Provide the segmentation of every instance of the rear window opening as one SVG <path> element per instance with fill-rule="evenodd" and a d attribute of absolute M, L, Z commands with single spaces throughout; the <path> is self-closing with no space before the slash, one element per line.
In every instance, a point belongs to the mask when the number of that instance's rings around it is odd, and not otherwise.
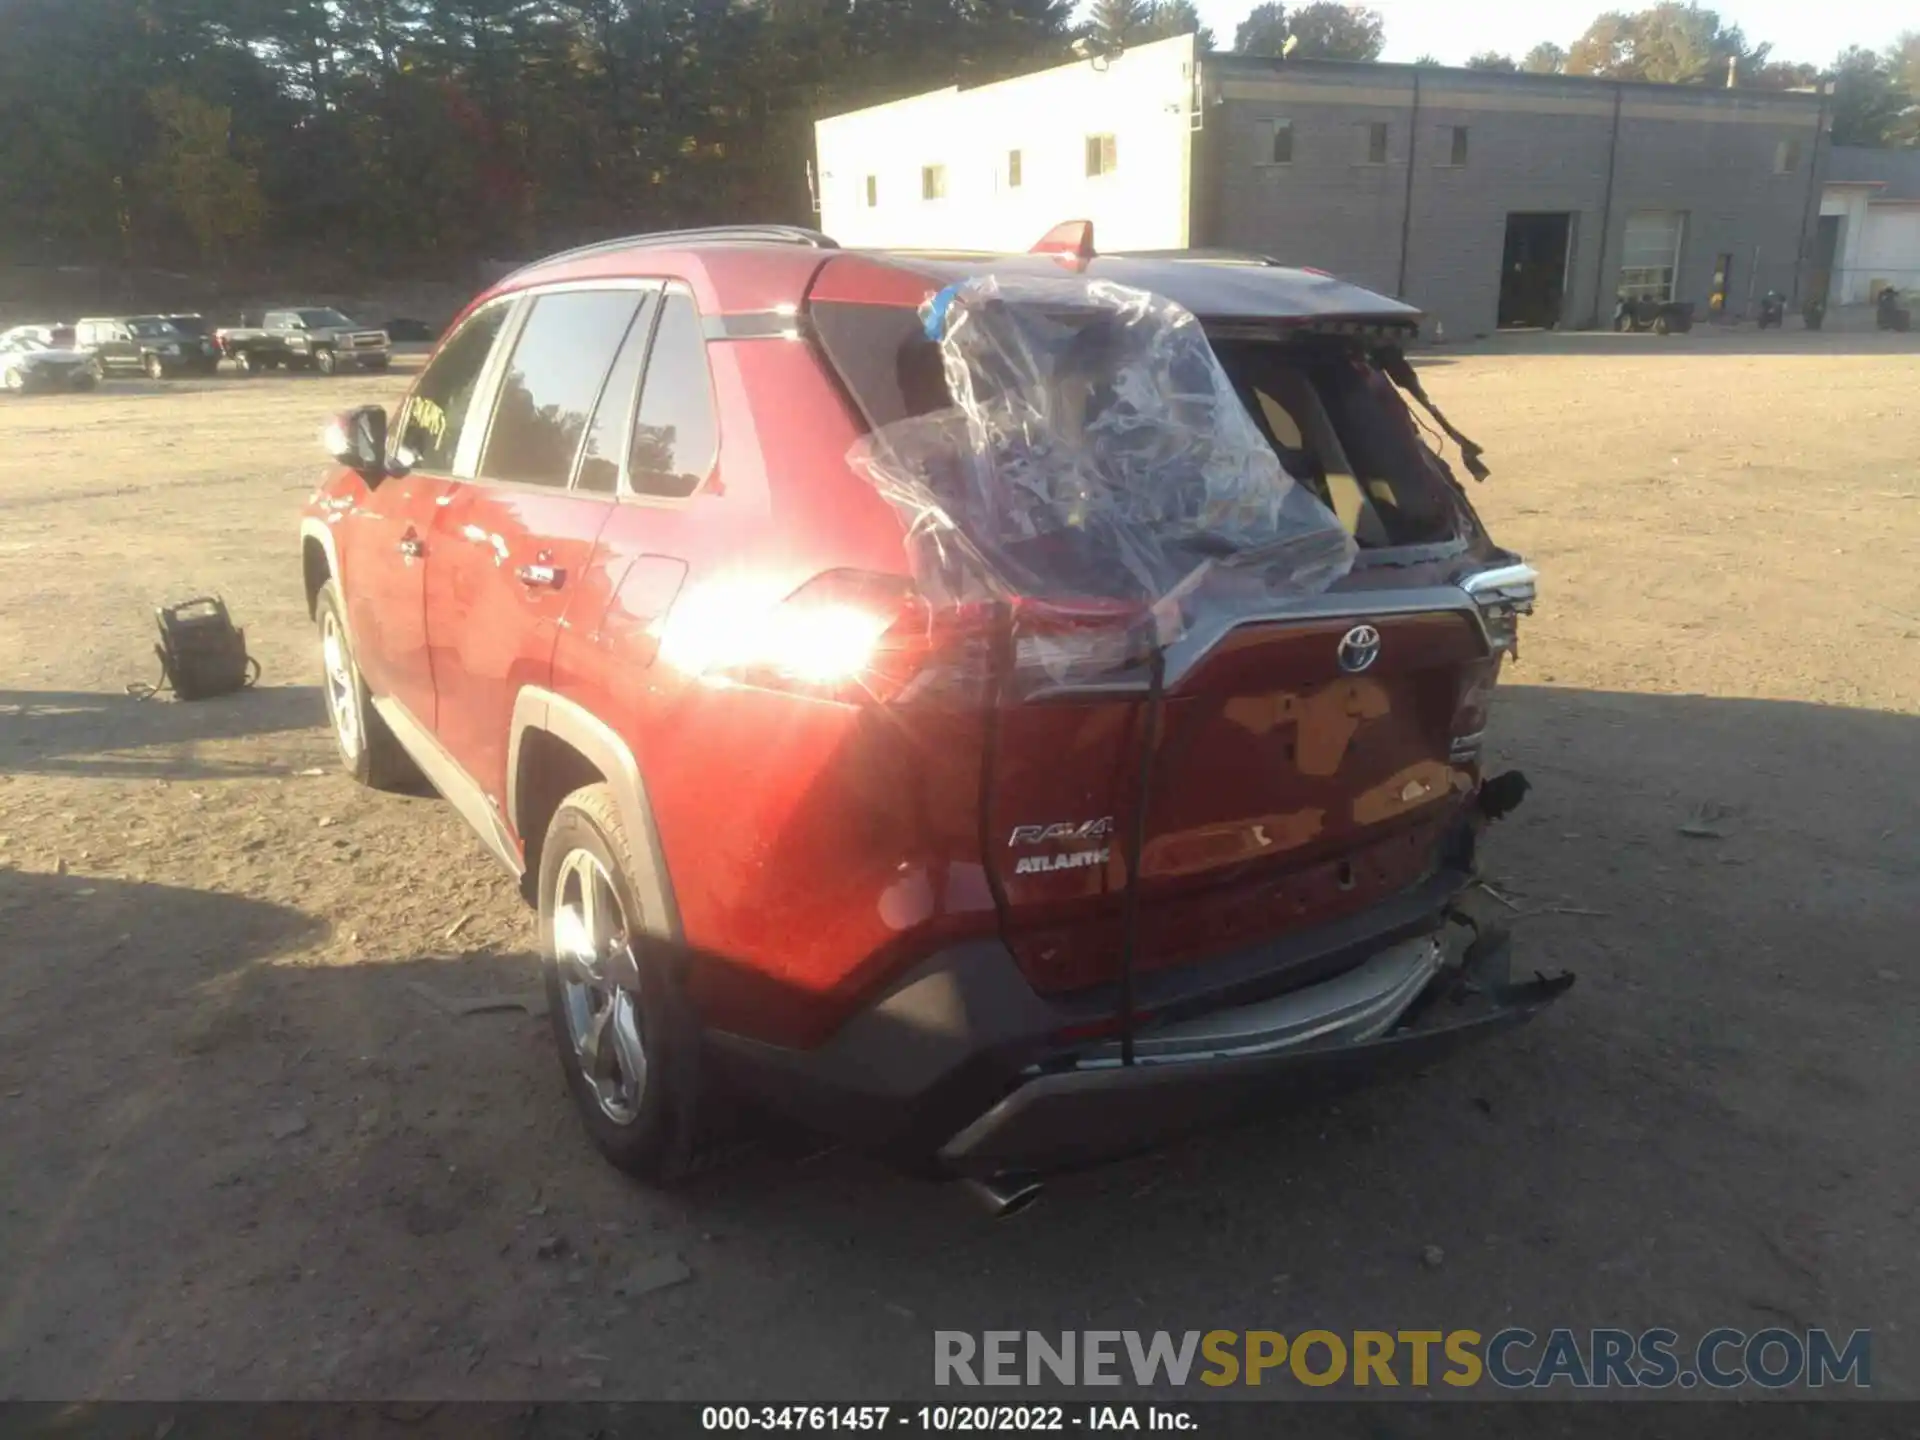
<path fill-rule="evenodd" d="M 1425 444 L 1396 388 L 1353 340 L 1327 336 L 1280 334 L 1270 339 L 1212 338 L 1213 348 L 1249 414 L 1292 477 L 1332 511 L 1363 552 L 1437 543 L 1456 539 L 1457 510 L 1435 452 Z M 823 348 L 870 426 L 875 428 L 952 406 L 938 346 L 925 336 L 918 313 L 904 306 L 819 301 L 811 315 Z"/>

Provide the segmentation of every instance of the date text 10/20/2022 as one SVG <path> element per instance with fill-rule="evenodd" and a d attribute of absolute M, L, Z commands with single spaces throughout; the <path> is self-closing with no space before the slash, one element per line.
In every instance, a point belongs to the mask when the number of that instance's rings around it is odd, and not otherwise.
<path fill-rule="evenodd" d="M 979 1405 L 841 1405 L 705 1406 L 700 1413 L 702 1431 L 771 1432 L 780 1430 L 902 1432 L 910 1434 L 1111 1431 L 1189 1432 L 1199 1427 L 1191 1414 L 1179 1408 L 1153 1405 Z"/>

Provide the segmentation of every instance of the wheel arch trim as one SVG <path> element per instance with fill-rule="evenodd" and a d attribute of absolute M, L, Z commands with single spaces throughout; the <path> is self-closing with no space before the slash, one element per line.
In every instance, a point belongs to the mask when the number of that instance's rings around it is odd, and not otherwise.
<path fill-rule="evenodd" d="M 328 575 L 338 586 L 343 584 L 336 539 L 330 527 L 324 521 L 312 516 L 302 517 L 299 528 L 303 555 L 302 579 L 305 584 L 304 553 L 306 542 L 312 539 L 319 544 L 326 558 Z M 314 619 L 318 586 L 307 598 L 309 619 Z M 349 629 L 349 644 L 353 638 Z M 344 614 L 341 622 L 347 623 Z"/>
<path fill-rule="evenodd" d="M 583 706 L 541 687 L 527 685 L 517 694 L 512 716 L 506 771 L 506 809 L 524 849 L 531 838 L 521 832 L 519 780 L 523 740 L 529 731 L 544 731 L 575 749 L 606 777 L 631 843 L 632 860 L 641 873 L 629 877 L 642 910 L 640 925 L 655 938 L 678 944 L 682 936 L 671 880 L 638 762 L 626 740 Z"/>

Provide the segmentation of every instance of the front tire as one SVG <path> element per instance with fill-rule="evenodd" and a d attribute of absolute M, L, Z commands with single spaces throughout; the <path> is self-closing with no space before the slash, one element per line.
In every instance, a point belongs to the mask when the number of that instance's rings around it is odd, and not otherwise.
<path fill-rule="evenodd" d="M 145 358 L 143 367 L 147 376 L 152 380 L 157 381 L 163 380 L 166 375 L 166 369 L 160 357 L 156 355 L 149 355 Z"/>
<path fill-rule="evenodd" d="M 252 352 L 243 349 L 236 352 L 233 357 L 236 367 L 243 376 L 253 374 L 256 369 L 256 362 Z"/>
<path fill-rule="evenodd" d="M 385 790 L 409 788 L 419 780 L 418 769 L 375 710 L 364 679 L 358 669 L 347 631 L 344 606 L 331 578 L 323 584 L 317 596 L 315 610 L 321 648 L 323 692 L 327 702 L 329 719 L 343 767 L 356 781 L 371 788 Z"/>
<path fill-rule="evenodd" d="M 338 362 L 335 352 L 330 349 L 321 349 L 314 354 L 313 362 L 319 373 L 325 376 L 332 376 L 337 372 Z"/>
<path fill-rule="evenodd" d="M 538 892 L 543 961 L 550 1017 L 563 1072 L 580 1118 L 596 1148 L 614 1166 L 645 1181 L 668 1182 L 686 1174 L 697 1152 L 698 1021 L 657 945 L 649 942 L 631 881 L 633 848 L 610 787 L 598 783 L 575 791 L 560 803 L 547 830 L 541 852 Z"/>
<path fill-rule="evenodd" d="M 6 370 L 4 377 L 4 387 L 8 392 L 16 394 L 24 392 L 25 388 L 25 378 L 23 372 L 16 368 Z"/>

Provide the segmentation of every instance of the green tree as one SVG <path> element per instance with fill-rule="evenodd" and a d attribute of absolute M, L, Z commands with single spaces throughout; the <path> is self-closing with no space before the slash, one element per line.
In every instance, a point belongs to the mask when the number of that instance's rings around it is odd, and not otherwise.
<path fill-rule="evenodd" d="M 1541 42 L 1530 49 L 1521 62 L 1520 67 L 1523 72 L 1535 74 L 1552 74 L 1565 72 L 1567 64 L 1567 51 L 1552 42 Z"/>
<path fill-rule="evenodd" d="M 1833 64 L 1832 142 L 1841 145 L 1881 146 L 1895 143 L 1912 96 L 1900 83 L 1891 55 L 1884 56 L 1854 45 L 1842 53 Z"/>
<path fill-rule="evenodd" d="M 1210 29 L 1203 24 L 1191 0 L 1153 0 L 1136 32 L 1136 43 L 1167 38 L 1190 33 L 1196 35 L 1196 47 L 1202 51 L 1214 49 L 1214 38 Z"/>
<path fill-rule="evenodd" d="M 1262 0 L 1236 28 L 1233 50 L 1240 54 L 1275 57 L 1281 56 L 1290 33 L 1286 8 L 1279 0 Z"/>
<path fill-rule="evenodd" d="M 1520 67 L 1511 56 L 1493 51 L 1483 51 L 1472 56 L 1466 61 L 1465 68 L 1472 70 L 1511 73 L 1517 73 Z"/>
<path fill-rule="evenodd" d="M 255 168 L 234 154 L 231 111 L 169 86 L 148 92 L 147 103 L 161 135 L 158 150 L 147 171 L 151 182 L 181 218 L 197 244 L 202 260 L 217 263 L 225 258 L 230 243 L 257 235 L 265 213 Z"/>
<path fill-rule="evenodd" d="M 1090 17 L 1090 29 L 1093 37 L 1106 46 L 1115 49 L 1124 47 L 1139 31 L 1149 13 L 1144 0 L 1095 0 Z"/>
<path fill-rule="evenodd" d="M 1769 46 L 1749 46 L 1739 26 L 1724 24 L 1717 12 L 1693 4 L 1665 3 L 1634 13 L 1608 12 L 1599 16 L 1567 53 L 1566 72 L 1611 78 L 1682 84 L 1725 84 L 1730 61 L 1742 75 L 1765 64 Z"/>
<path fill-rule="evenodd" d="M 1318 1 L 1293 10 L 1289 23 L 1289 33 L 1298 43 L 1293 53 L 1299 58 L 1321 58 L 1366 61 L 1377 60 L 1384 48 L 1384 21 L 1379 13 L 1361 6 L 1340 4 L 1330 0 Z"/>

